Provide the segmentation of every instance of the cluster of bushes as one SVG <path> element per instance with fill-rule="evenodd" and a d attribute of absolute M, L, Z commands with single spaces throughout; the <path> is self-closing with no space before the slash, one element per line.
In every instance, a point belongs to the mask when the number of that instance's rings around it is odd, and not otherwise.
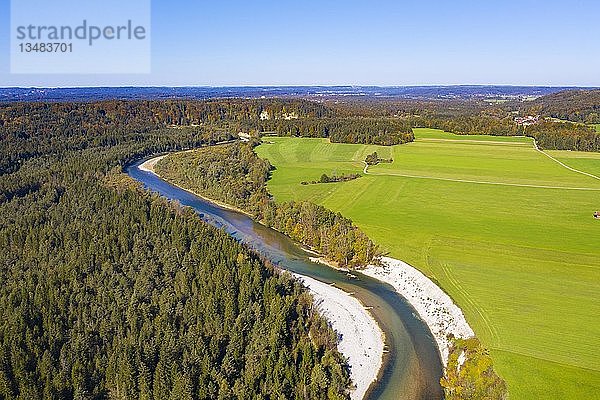
<path fill-rule="evenodd" d="M 363 266 L 374 261 L 380 254 L 376 245 L 348 219 L 321 206 L 307 202 L 290 202 L 276 203 L 265 188 L 272 168 L 268 161 L 260 159 L 254 152 L 252 143 L 236 143 L 202 149 L 194 152 L 176 154 L 165 158 L 156 165 L 156 170 L 164 179 L 217 201 L 221 201 L 239 208 L 253 215 L 257 220 L 286 234 L 295 240 L 318 251 L 341 266 Z"/>
<path fill-rule="evenodd" d="M 394 159 L 384 159 L 380 158 L 377 152 L 374 152 L 374 153 L 367 155 L 365 159 L 365 163 L 370 166 L 376 165 L 380 163 L 392 163 Z"/>
<path fill-rule="evenodd" d="M 314 180 L 309 182 L 307 181 L 302 181 L 301 183 L 302 185 L 317 184 L 344 182 L 356 179 L 362 176 L 359 174 L 354 174 L 334 175 L 330 176 L 326 174 L 322 174 L 318 181 Z"/>
<path fill-rule="evenodd" d="M 477 338 L 460 339 L 455 337 L 450 351 L 447 368 L 441 382 L 447 400 L 484 399 L 504 400 L 508 398 L 507 384 L 494 372 L 492 360 L 487 351 L 481 344 Z"/>

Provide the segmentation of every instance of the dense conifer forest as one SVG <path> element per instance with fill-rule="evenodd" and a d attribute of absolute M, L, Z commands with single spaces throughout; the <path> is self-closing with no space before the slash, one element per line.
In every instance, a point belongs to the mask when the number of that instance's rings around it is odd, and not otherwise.
<path fill-rule="evenodd" d="M 144 155 L 217 142 L 231 137 L 224 129 L 208 126 L 169 129 L 149 113 L 148 103 L 109 102 L 88 104 L 13 104 L 0 107 L 0 249 L 0 314 L 0 399 L 131 399 L 304 398 L 317 399 L 346 399 L 350 379 L 341 355 L 336 351 L 336 335 L 316 312 L 309 294 L 287 275 L 277 273 L 271 266 L 223 232 L 206 225 L 192 212 L 144 191 L 121 171 L 125 164 Z"/>

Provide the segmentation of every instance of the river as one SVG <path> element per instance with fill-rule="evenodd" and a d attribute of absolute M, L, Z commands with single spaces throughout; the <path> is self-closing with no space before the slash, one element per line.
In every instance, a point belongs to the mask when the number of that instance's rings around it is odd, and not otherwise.
<path fill-rule="evenodd" d="M 357 279 L 351 279 L 344 273 L 308 260 L 311 255 L 288 237 L 272 229 L 259 224 L 246 215 L 220 207 L 168 183 L 150 172 L 141 171 L 138 167 L 144 161 L 140 161 L 129 166 L 126 172 L 133 178 L 144 184 L 146 188 L 156 192 L 168 199 L 179 201 L 182 205 L 191 207 L 196 210 L 202 219 L 215 226 L 223 229 L 236 239 L 248 245 L 281 268 L 328 283 L 334 283 L 336 287 L 354 294 L 364 305 L 372 307 L 370 311 L 385 335 L 386 351 L 378 380 L 371 387 L 365 398 L 371 400 L 405 399 L 416 400 L 438 400 L 443 398 L 443 392 L 439 383 L 443 369 L 437 346 L 427 325 L 420 320 L 412 306 L 389 285 L 356 272 Z"/>

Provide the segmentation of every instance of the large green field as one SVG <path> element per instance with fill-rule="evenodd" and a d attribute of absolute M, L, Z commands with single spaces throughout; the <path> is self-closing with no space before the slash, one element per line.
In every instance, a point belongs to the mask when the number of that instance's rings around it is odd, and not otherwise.
<path fill-rule="evenodd" d="M 416 131 L 416 142 L 405 145 L 388 147 L 330 143 L 325 139 L 272 138 L 256 150 L 276 167 L 268 188 L 277 200 L 308 199 L 338 211 L 351 218 L 374 240 L 393 256 L 409 262 L 437 281 L 462 307 L 478 336 L 491 351 L 498 371 L 508 382 L 512 399 L 583 399 L 600 398 L 600 221 L 592 219 L 593 212 L 600 209 L 600 180 L 573 172 L 534 149 L 531 139 L 481 136 L 456 136 L 438 131 L 421 129 Z M 364 156 L 375 151 L 383 158 L 393 158 L 394 162 L 371 167 L 367 175 L 350 182 L 302 186 L 301 181 L 317 179 L 323 174 L 363 171 Z M 600 175 L 600 154 L 555 151 L 548 153 L 574 168 Z"/>

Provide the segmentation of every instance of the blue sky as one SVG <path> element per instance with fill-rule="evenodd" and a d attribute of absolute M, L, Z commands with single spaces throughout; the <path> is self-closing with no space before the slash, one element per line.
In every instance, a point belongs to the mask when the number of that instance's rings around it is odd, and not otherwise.
<path fill-rule="evenodd" d="M 332 0 L 275 1 L 267 0 L 244 1 L 152 0 L 152 73 L 136 75 L 10 75 L 9 45 L 10 29 L 10 0 L 0 0 L 0 86 L 90 86 L 113 85 L 205 86 L 252 85 L 333 85 L 344 84 L 367 85 L 477 84 L 550 85 L 600 86 L 600 1 L 593 0 L 415 1 L 376 1 Z"/>

